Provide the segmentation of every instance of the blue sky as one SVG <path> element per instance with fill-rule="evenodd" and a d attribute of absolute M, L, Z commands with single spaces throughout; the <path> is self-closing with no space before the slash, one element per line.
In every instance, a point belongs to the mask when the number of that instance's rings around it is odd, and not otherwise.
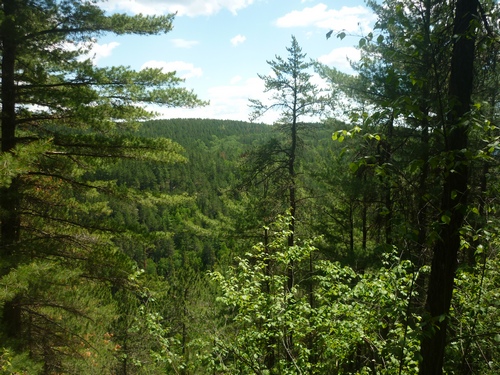
<path fill-rule="evenodd" d="M 359 53 L 353 46 L 357 44 L 360 35 L 369 31 L 375 19 L 362 0 L 150 0 L 108 0 L 101 6 L 111 12 L 126 12 L 132 14 L 162 14 L 177 12 L 173 30 L 167 34 L 156 36 L 107 36 L 98 40 L 92 52 L 95 57 L 95 63 L 100 66 L 125 65 L 137 69 L 148 67 L 159 67 L 167 71 L 176 70 L 179 76 L 186 79 L 184 86 L 195 91 L 201 99 L 210 101 L 210 105 L 202 108 L 188 109 L 176 109 L 156 108 L 163 118 L 185 117 L 248 120 L 248 98 L 265 99 L 262 82 L 256 74 L 269 74 L 270 70 L 266 61 L 274 59 L 275 55 L 286 57 L 292 34 L 309 58 L 317 60 L 346 72 L 350 71 L 347 58 L 356 59 Z M 333 37 L 326 41 L 325 34 L 331 29 L 338 31 L 344 30 L 350 35 L 343 40 Z M 262 121 L 270 123 L 276 118 L 277 114 L 270 114 Z"/>

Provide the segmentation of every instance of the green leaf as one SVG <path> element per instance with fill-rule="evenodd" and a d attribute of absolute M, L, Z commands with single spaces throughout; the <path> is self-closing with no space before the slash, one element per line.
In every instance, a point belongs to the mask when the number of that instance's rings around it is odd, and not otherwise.
<path fill-rule="evenodd" d="M 349 168 L 354 174 L 359 168 L 359 164 L 357 163 L 353 162 L 349 164 Z"/>
<path fill-rule="evenodd" d="M 413 161 L 409 164 L 409 168 L 411 172 L 415 172 L 419 170 L 424 164 L 424 161 L 420 159 L 419 160 L 415 160 Z"/>
<path fill-rule="evenodd" d="M 475 252 L 476 255 L 479 255 L 484 253 L 484 249 L 483 245 L 478 245 Z"/>
<path fill-rule="evenodd" d="M 337 34 L 337 37 L 342 40 L 346 37 L 346 33 L 345 32 L 341 32 Z"/>
<path fill-rule="evenodd" d="M 366 40 L 365 38 L 361 38 L 359 41 L 359 47 L 361 48 L 365 46 L 366 44 Z"/>
<path fill-rule="evenodd" d="M 451 221 L 451 217 L 449 215 L 445 214 L 444 213 L 441 217 L 441 221 L 446 224 L 449 224 Z"/>

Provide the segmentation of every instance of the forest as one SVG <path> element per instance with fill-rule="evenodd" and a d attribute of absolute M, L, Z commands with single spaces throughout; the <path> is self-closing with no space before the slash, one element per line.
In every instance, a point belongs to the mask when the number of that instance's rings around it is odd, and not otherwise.
<path fill-rule="evenodd" d="M 248 122 L 208 119 L 159 119 L 145 106 L 194 107 L 206 105 L 176 74 L 150 68 L 137 71 L 121 66 L 100 68 L 84 57 L 98 35 L 158 35 L 171 32 L 176 15 L 159 16 L 108 14 L 93 0 L 3 0 L 0 5 L 1 102 L 0 201 L 0 374 L 116 374 L 318 374 L 459 375 L 500 373 L 500 234 L 496 208 L 500 191 L 499 154 L 500 67 L 500 7 L 496 0 L 366 0 L 377 18 L 373 32 L 357 37 L 361 60 L 352 63 L 354 76 L 309 59 L 293 35 L 285 55 L 268 60 L 270 75 L 259 75 L 271 97 L 269 103 L 250 98 L 251 116 Z M 277 109 L 280 118 L 271 126 L 259 122 L 264 113 Z M 311 79 L 313 72 L 328 82 L 328 90 L 317 87 Z M 346 33 L 333 27 L 325 38 L 346 38 Z M 320 113 L 326 119 L 320 123 L 306 120 Z"/>

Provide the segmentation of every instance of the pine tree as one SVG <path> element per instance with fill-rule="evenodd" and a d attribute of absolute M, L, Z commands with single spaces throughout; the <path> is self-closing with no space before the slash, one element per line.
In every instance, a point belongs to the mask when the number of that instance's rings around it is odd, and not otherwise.
<path fill-rule="evenodd" d="M 290 216 L 288 235 L 288 245 L 291 249 L 295 244 L 296 224 L 298 213 L 299 192 L 300 186 L 298 182 L 299 168 L 299 151 L 302 144 L 301 134 L 306 131 L 309 127 L 306 121 L 312 116 L 318 115 L 325 98 L 321 96 L 321 91 L 311 80 L 312 76 L 309 71 L 314 63 L 305 61 L 306 57 L 294 36 L 292 36 L 291 46 L 286 48 L 289 54 L 286 60 L 277 55 L 275 60 L 267 62 L 272 70 L 272 74 L 267 76 L 258 75 L 264 82 L 266 92 L 272 93 L 268 104 L 258 100 L 250 99 L 252 111 L 250 119 L 255 120 L 270 110 L 279 110 L 279 118 L 274 125 L 279 131 L 279 136 L 271 140 L 255 152 L 249 154 L 249 182 L 262 188 L 262 195 L 263 201 L 278 201 L 281 205 L 276 206 L 273 202 L 269 207 L 261 206 L 265 217 L 266 225 L 270 222 L 275 220 L 276 215 L 281 215 L 287 212 Z M 284 288 L 289 291 L 293 290 L 295 273 L 292 259 L 287 268 L 287 282 Z M 289 361 L 293 361 L 293 338 L 291 333 L 285 335 Z M 313 306 L 312 281 L 307 292 L 310 297 L 309 302 Z M 310 257 L 308 273 L 312 277 L 313 269 L 312 253 Z M 268 368 L 272 368 L 275 360 L 272 355 L 267 361 Z M 264 243 L 269 243 L 268 230 L 264 229 Z"/>
<path fill-rule="evenodd" d="M 151 103 L 170 106 L 192 106 L 202 104 L 193 93 L 177 86 L 182 81 L 172 73 L 164 73 L 156 69 L 133 71 L 125 67 L 98 68 L 85 56 L 97 37 L 105 33 L 150 35 L 168 32 L 172 28 L 173 15 L 154 17 L 119 14 L 108 15 L 93 1 L 5 0 L 0 8 L 1 84 L 0 222 L 0 285 L 7 290 L 0 300 L 1 341 L 17 353 L 28 351 L 32 360 L 42 362 L 44 373 L 68 371 L 89 353 L 97 368 L 112 364 L 97 354 L 107 340 L 101 333 L 106 333 L 107 322 L 115 316 L 110 312 L 106 319 L 94 319 L 92 309 L 107 304 L 111 289 L 124 287 L 136 265 L 117 248 L 118 237 L 134 238 L 109 224 L 109 196 L 134 198 L 139 202 L 146 202 L 149 198 L 118 187 L 113 183 L 90 178 L 90 172 L 122 158 L 150 159 L 166 162 L 181 160 L 178 146 L 166 139 L 142 139 L 133 134 L 139 122 L 154 115 L 142 106 Z M 96 302 L 79 304 L 70 294 L 71 290 L 85 298 L 97 297 Z"/>
<path fill-rule="evenodd" d="M 279 112 L 279 118 L 274 125 L 283 136 L 279 138 L 275 138 L 252 155 L 256 160 L 250 162 L 251 178 L 254 183 L 271 181 L 278 189 L 278 194 L 283 195 L 287 190 L 287 207 L 291 214 L 289 245 L 293 246 L 294 242 L 295 224 L 298 198 L 297 196 L 298 154 L 301 143 L 300 134 L 307 129 L 307 117 L 318 115 L 323 99 L 319 88 L 311 82 L 312 74 L 308 71 L 314 64 L 305 60 L 306 56 L 293 35 L 291 45 L 286 49 L 290 55 L 285 59 L 276 55 L 276 60 L 268 61 L 273 73 L 267 76 L 258 75 L 264 82 L 266 92 L 272 93 L 268 104 L 256 99 L 250 99 L 252 111 L 250 116 L 252 120 L 258 119 L 271 109 Z"/>

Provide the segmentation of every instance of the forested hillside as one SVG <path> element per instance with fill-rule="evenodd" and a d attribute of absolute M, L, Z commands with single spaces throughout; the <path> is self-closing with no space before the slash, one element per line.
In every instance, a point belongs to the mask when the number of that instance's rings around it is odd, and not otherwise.
<path fill-rule="evenodd" d="M 6 0 L 1 3 L 0 304 L 0 374 L 421 374 L 498 374 L 500 370 L 500 280 L 498 196 L 499 192 L 499 23 L 499 3 L 488 0 L 403 0 L 367 1 L 377 18 L 373 32 L 357 38 L 361 59 L 352 63 L 355 75 L 309 60 L 293 35 L 285 56 L 268 61 L 271 73 L 260 77 L 269 100 L 249 99 L 252 122 L 204 119 L 157 119 L 147 106 L 190 107 L 207 105 L 183 86 L 176 74 L 148 68 L 138 71 L 125 67 L 98 68 L 85 54 L 100 34 L 153 36 L 171 31 L 174 16 L 107 14 L 95 2 Z M 279 112 L 274 125 L 257 123 L 269 111 Z M 330 31 L 326 37 L 346 38 L 345 31 Z M 318 87 L 315 72 L 328 83 L 328 89 Z"/>

